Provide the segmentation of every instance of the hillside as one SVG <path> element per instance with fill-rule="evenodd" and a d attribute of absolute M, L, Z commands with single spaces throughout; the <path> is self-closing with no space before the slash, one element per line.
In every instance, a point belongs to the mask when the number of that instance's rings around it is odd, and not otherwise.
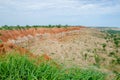
<path fill-rule="evenodd" d="M 98 30 L 93 28 L 79 27 L 69 27 L 67 28 L 35 28 L 16 30 L 1 30 L 0 33 L 1 34 L 0 38 L 3 42 L 4 43 L 8 44 L 11 43 L 14 45 L 18 46 L 25 49 L 31 53 L 32 53 L 35 55 L 40 55 L 46 54 L 57 63 L 58 63 L 65 66 L 66 68 L 75 67 L 73 66 L 85 67 L 89 67 L 96 68 L 101 71 L 104 72 L 109 73 L 109 76 L 111 76 L 111 79 L 115 77 L 114 76 L 120 72 L 120 60 L 119 62 L 120 56 L 120 46 L 119 42 L 117 48 L 115 42 L 114 44 L 114 37 L 113 37 L 109 34 L 105 32 L 102 32 Z M 2 46 L 0 46 L 1 47 L 0 51 L 3 51 Z M 118 34 L 115 38 L 119 38 L 119 36 Z"/>

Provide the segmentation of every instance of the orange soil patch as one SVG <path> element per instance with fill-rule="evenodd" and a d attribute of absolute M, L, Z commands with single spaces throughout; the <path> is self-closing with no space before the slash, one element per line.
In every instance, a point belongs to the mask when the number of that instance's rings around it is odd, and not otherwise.
<path fill-rule="evenodd" d="M 26 29 L 12 30 L 0 30 L 0 40 L 4 41 L 2 42 L 4 43 L 0 44 L 0 55 L 3 55 L 10 51 L 16 50 L 14 51 L 16 51 L 20 54 L 22 55 L 26 54 L 30 56 L 32 58 L 37 58 L 38 56 L 28 51 L 28 50 L 18 46 L 14 45 L 16 44 L 9 43 L 5 43 L 9 40 L 14 39 L 15 40 L 19 37 L 21 37 L 22 39 L 22 37 L 30 35 L 35 36 L 37 34 L 45 34 L 43 33 L 55 34 L 63 32 L 71 31 L 76 30 L 80 30 L 81 28 L 85 28 L 83 27 L 69 27 L 65 28 L 32 28 Z M 42 56 L 44 59 L 45 60 L 51 60 L 51 59 L 47 54 L 43 54 Z"/>
<path fill-rule="evenodd" d="M 44 55 L 40 56 L 33 54 L 27 50 L 23 48 L 22 48 L 10 43 L 3 43 L 1 44 L 0 45 L 0 56 L 3 55 L 4 55 L 8 52 L 15 50 L 17 53 L 18 51 L 18 54 L 22 55 L 26 55 L 24 54 L 28 55 L 30 60 L 33 59 L 38 59 L 36 63 L 36 65 L 37 65 L 42 62 L 47 61 L 53 60 L 46 54 L 42 54 Z M 60 66 L 55 62 L 53 62 L 52 65 L 54 65 L 58 68 L 60 68 Z M 13 54 L 14 54 L 14 53 L 13 52 Z M 41 57 L 41 58 L 40 59 L 40 57 Z"/>
<path fill-rule="evenodd" d="M 36 58 L 40 56 L 38 56 L 34 54 L 33 54 L 26 49 L 22 48 L 10 43 L 3 43 L 1 44 L 0 45 L 0 55 L 4 55 L 8 52 L 13 51 L 13 50 L 17 52 L 21 55 L 25 55 L 26 54 L 31 58 Z M 47 54 L 43 54 L 42 56 L 44 59 L 45 60 L 51 60 L 51 59 Z"/>
<path fill-rule="evenodd" d="M 0 30 L 0 40 L 3 40 L 1 41 L 6 42 L 11 39 L 15 39 L 14 40 L 18 38 L 19 37 L 21 37 L 29 35 L 35 36 L 37 34 L 42 34 L 46 33 L 55 34 L 68 31 L 77 30 L 79 30 L 84 27 L 68 27 L 66 28 L 31 28 L 27 29 L 13 30 Z"/>
<path fill-rule="evenodd" d="M 10 43 L 3 43 L 1 44 L 0 45 L 0 52 L 1 54 L 6 53 L 13 50 L 20 52 L 21 54 L 30 53 L 29 51 L 23 48 L 22 48 Z"/>

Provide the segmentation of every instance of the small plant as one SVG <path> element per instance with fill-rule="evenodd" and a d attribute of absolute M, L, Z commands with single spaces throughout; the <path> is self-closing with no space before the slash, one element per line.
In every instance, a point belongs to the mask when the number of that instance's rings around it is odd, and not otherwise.
<path fill-rule="evenodd" d="M 117 74 L 116 75 L 116 80 L 120 80 L 120 73 L 119 73 Z"/>
<path fill-rule="evenodd" d="M 88 55 L 87 54 L 86 52 L 84 55 L 84 59 L 86 60 Z"/>
<path fill-rule="evenodd" d="M 106 44 L 104 44 L 106 43 L 102 44 L 103 50 L 105 50 Z"/>
<path fill-rule="evenodd" d="M 97 49 L 95 47 L 94 50 L 95 54 L 97 51 Z"/>
<path fill-rule="evenodd" d="M 100 58 L 96 53 L 94 57 L 95 58 L 96 66 L 98 66 L 99 68 Z"/>
<path fill-rule="evenodd" d="M 119 56 L 116 60 L 117 64 L 120 64 L 120 59 Z"/>
<path fill-rule="evenodd" d="M 114 44 L 116 45 L 117 48 L 119 45 L 119 41 L 118 40 L 114 40 Z"/>
<path fill-rule="evenodd" d="M 90 49 L 87 49 L 87 52 L 90 52 Z"/>
<path fill-rule="evenodd" d="M 1 32 L 0 35 L 1 36 L 2 36 Z"/>
<path fill-rule="evenodd" d="M 116 71 L 114 71 L 115 75 L 116 73 L 115 80 L 120 80 L 120 73 Z"/>
<path fill-rule="evenodd" d="M 114 56 L 117 58 L 114 60 L 112 60 L 112 63 L 116 64 L 120 64 L 120 57 Z"/>
<path fill-rule="evenodd" d="M 56 53 L 51 53 L 53 55 Z"/>
<path fill-rule="evenodd" d="M 2 40 L 0 40 L 0 43 L 2 43 Z"/>
<path fill-rule="evenodd" d="M 111 56 L 115 55 L 115 52 L 111 52 L 110 51 L 109 56 Z"/>

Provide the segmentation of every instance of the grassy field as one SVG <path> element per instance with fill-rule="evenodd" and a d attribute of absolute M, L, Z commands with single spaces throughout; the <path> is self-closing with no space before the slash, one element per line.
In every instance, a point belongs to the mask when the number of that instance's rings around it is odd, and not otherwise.
<path fill-rule="evenodd" d="M 6 55 L 2 55 L 0 58 L 0 80 L 105 80 L 106 75 L 104 74 L 106 73 L 103 73 L 94 69 L 85 68 L 87 69 L 81 68 L 76 68 L 78 67 L 70 68 L 66 69 L 64 66 L 60 66 L 59 64 L 59 68 L 57 65 L 54 65 L 54 61 L 53 60 L 49 61 L 43 61 L 38 63 L 38 59 L 39 60 L 43 57 L 41 57 L 37 59 L 31 59 L 29 56 L 25 55 L 20 55 L 16 52 L 10 52 L 10 53 Z"/>

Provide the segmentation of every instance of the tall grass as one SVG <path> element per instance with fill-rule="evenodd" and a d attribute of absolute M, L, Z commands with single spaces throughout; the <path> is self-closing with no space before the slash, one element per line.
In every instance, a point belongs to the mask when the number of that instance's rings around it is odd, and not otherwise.
<path fill-rule="evenodd" d="M 48 61 L 40 62 L 38 65 L 37 60 L 38 59 L 31 59 L 26 55 L 22 55 L 22 56 L 18 54 L 14 55 L 8 54 L 9 55 L 1 56 L 0 59 L 0 80 L 105 80 L 105 76 L 104 73 L 97 71 L 98 70 L 88 69 L 72 68 L 66 69 L 61 66 L 59 67 L 55 65 L 52 64 L 54 64 L 53 61 Z"/>

